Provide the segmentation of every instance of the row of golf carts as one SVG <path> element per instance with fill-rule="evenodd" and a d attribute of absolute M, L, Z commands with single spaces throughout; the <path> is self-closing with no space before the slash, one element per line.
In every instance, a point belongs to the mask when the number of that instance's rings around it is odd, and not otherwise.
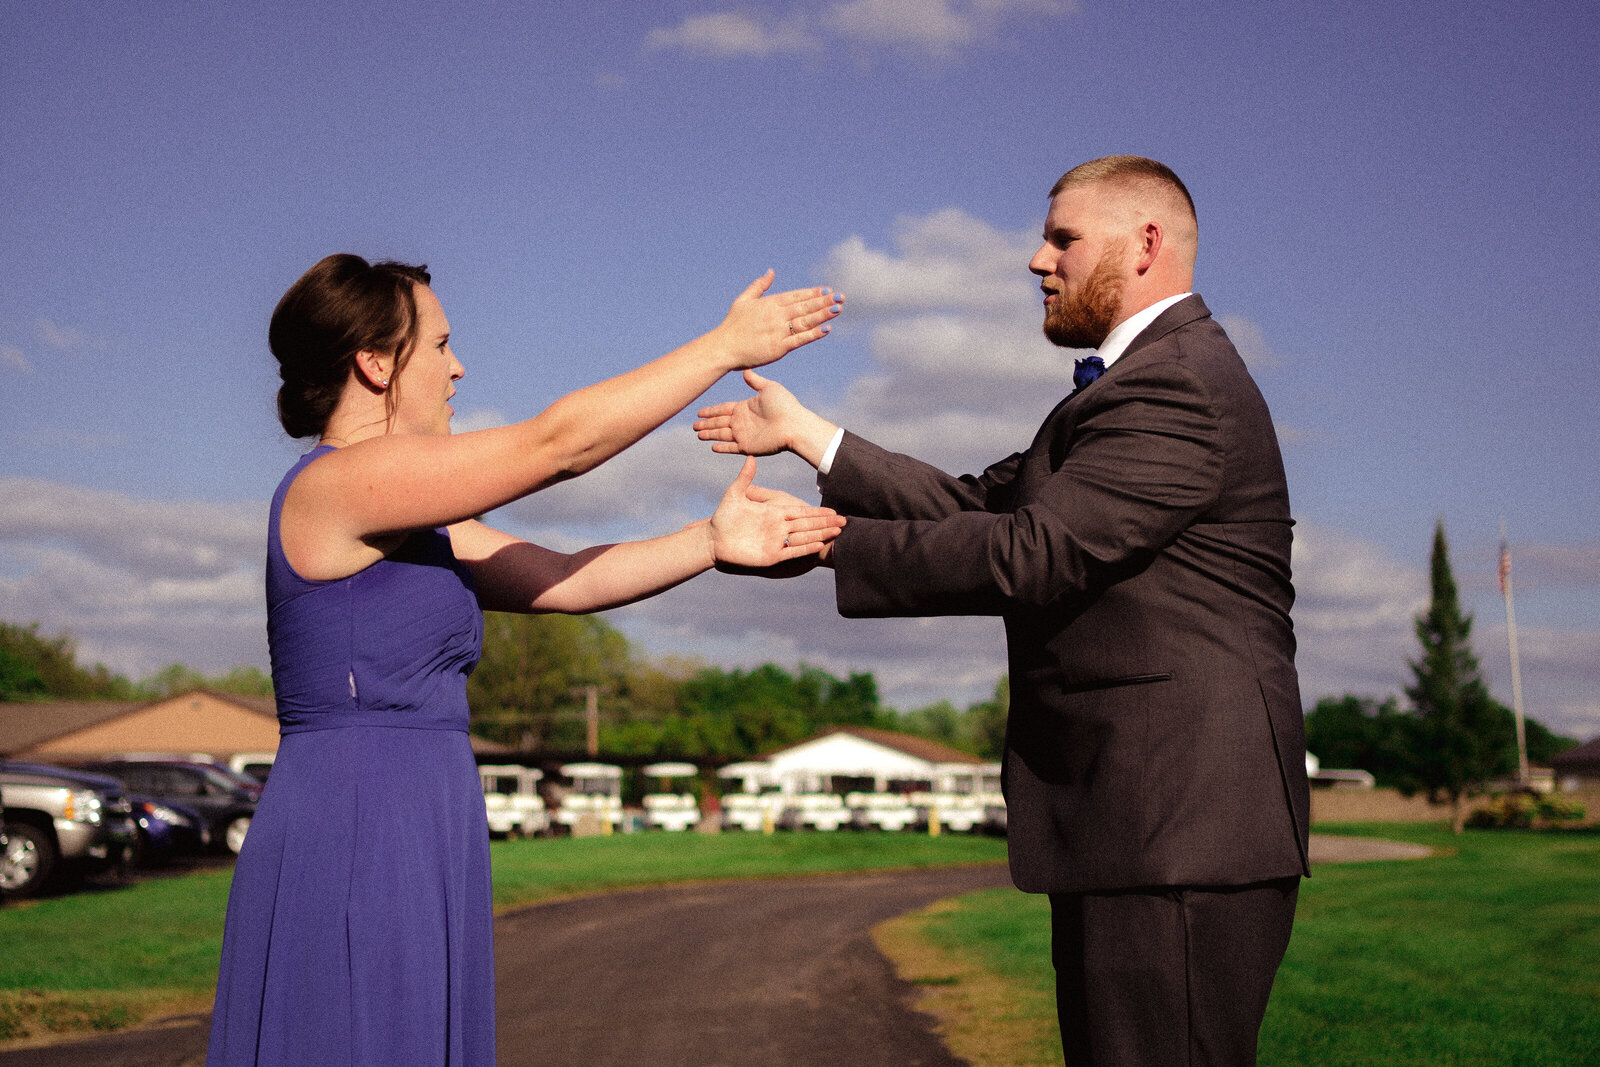
<path fill-rule="evenodd" d="M 1004 832 L 1006 820 L 997 764 L 939 766 L 927 779 L 881 781 L 863 777 L 822 776 L 777 780 L 766 764 L 733 764 L 718 771 L 725 790 L 710 817 L 720 820 L 719 828 L 769 833 L 777 829 L 835 831 L 845 828 L 905 831 Z M 480 769 L 490 830 L 495 836 L 529 836 L 548 833 L 608 833 L 638 828 L 681 832 L 696 827 L 703 817 L 698 800 L 685 786 L 699 774 L 693 764 L 675 762 L 646 765 L 640 772 L 659 787 L 642 797 L 642 812 L 625 810 L 622 800 L 622 768 L 604 763 L 573 763 L 560 767 L 560 782 L 547 783 L 541 794 L 541 771 L 518 765 L 482 765 Z"/>

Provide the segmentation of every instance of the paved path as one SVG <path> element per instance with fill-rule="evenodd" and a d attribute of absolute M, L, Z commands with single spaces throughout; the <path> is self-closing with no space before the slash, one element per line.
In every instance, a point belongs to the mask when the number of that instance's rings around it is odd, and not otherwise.
<path fill-rule="evenodd" d="M 499 1067 L 638 1067 L 728 1067 L 783 1063 L 787 1067 L 961 1067 L 932 1032 L 932 1020 L 910 1008 L 914 988 L 896 976 L 868 937 L 871 926 L 944 897 L 1010 883 L 1003 866 L 748 881 L 633 891 L 540 905 L 501 917 L 496 924 Z M 0 1054 L 0 1067 L 185 1067 L 203 1063 L 209 1016 L 191 1016 L 154 1028 Z"/>
<path fill-rule="evenodd" d="M 500 1067 L 636 1067 L 739 1067 L 779 1063 L 789 1067 L 960 1067 L 931 1030 L 931 1020 L 909 1008 L 912 988 L 897 977 L 869 940 L 871 926 L 947 896 L 1010 883 L 1003 865 L 913 872 L 868 873 L 647 889 L 533 906 L 496 921 L 497 1009 Z M 166 1019 L 158 1026 L 40 1048 L 0 1052 L 0 1067 L 186 1067 L 203 1064 L 209 1015 Z M 1312 863 L 1418 858 L 1430 854 L 1425 847 L 1378 840 L 1313 834 Z"/>

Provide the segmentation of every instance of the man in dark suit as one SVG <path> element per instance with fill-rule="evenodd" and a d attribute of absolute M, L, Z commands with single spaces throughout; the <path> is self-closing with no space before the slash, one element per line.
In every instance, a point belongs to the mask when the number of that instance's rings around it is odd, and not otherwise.
<path fill-rule="evenodd" d="M 696 427 L 720 450 L 763 454 L 789 448 L 819 468 L 824 503 L 850 518 L 824 562 L 835 569 L 839 611 L 849 617 L 999 614 L 1006 624 L 1012 692 L 1004 762 L 1012 876 L 1019 889 L 1050 894 L 1059 1015 L 1069 1064 L 1252 1064 L 1271 985 L 1288 943 L 1300 876 L 1308 873 L 1303 721 L 1293 656 L 1290 512 L 1282 461 L 1267 407 L 1234 347 L 1191 286 L 1198 234 L 1192 199 L 1171 169 L 1141 157 L 1115 156 L 1077 166 L 1052 188 L 1043 244 L 1029 265 L 1045 294 L 1045 334 L 1058 346 L 1098 350 L 1078 365 L 1073 392 L 1052 411 L 1030 445 L 975 477 L 957 478 L 843 432 L 802 407 L 778 384 L 751 373 L 754 398 L 706 409 Z"/>

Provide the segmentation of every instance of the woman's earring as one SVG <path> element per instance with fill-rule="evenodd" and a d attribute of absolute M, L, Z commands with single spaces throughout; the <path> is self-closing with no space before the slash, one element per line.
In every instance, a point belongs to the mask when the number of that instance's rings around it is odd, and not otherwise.
<path fill-rule="evenodd" d="M 379 382 L 380 387 L 387 389 L 390 380 L 386 379 L 380 379 Z"/>

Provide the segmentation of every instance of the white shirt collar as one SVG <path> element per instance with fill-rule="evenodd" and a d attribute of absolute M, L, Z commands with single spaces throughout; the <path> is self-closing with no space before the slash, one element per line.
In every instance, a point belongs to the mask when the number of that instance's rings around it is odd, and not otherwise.
<path fill-rule="evenodd" d="M 1108 369 L 1121 356 L 1131 342 L 1163 312 L 1168 308 L 1193 294 L 1186 292 L 1163 299 L 1136 313 L 1113 328 L 1096 352 Z"/>

